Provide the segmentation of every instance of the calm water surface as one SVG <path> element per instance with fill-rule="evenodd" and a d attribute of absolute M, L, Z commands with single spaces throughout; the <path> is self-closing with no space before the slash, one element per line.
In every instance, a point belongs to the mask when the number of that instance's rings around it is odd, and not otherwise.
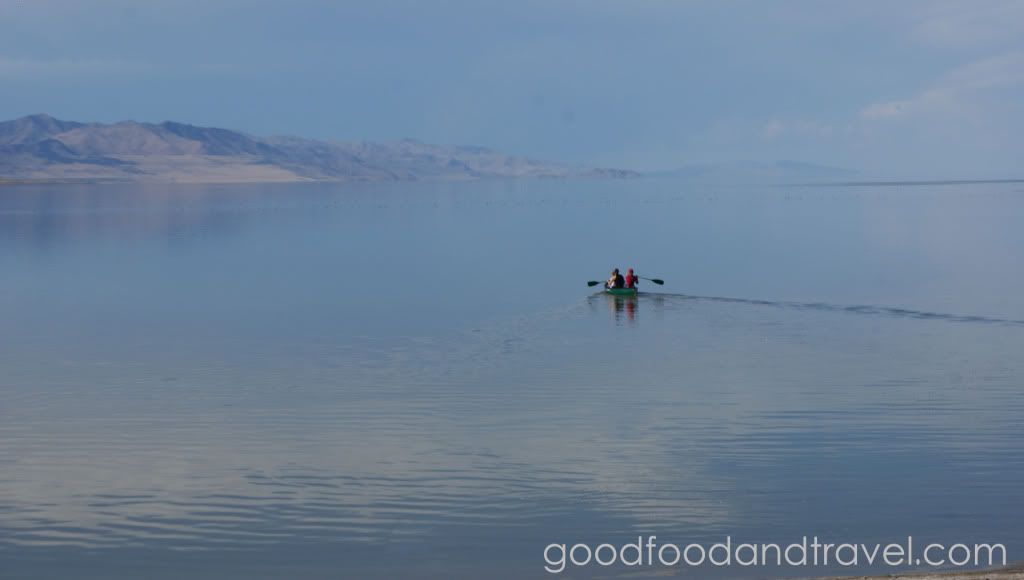
<path fill-rule="evenodd" d="M 541 578 L 543 547 L 552 542 L 626 542 L 651 533 L 668 542 L 791 542 L 813 533 L 837 541 L 1004 542 L 1011 560 L 1024 559 L 1024 268 L 1024 187 L 1018 184 L 881 187 L 703 187 L 654 180 L 619 182 L 530 182 L 384 186 L 134 187 L 5 187 L 0 197 L 0 578 Z M 593 295 L 584 282 L 604 277 L 613 265 L 667 280 L 630 301 Z M 814 576 L 837 570 L 730 570 L 700 575 Z M 591 568 L 571 576 L 621 576 L 623 570 Z"/>

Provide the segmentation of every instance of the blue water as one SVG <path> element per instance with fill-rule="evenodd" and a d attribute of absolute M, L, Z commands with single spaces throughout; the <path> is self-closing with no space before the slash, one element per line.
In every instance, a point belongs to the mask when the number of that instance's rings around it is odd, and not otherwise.
<path fill-rule="evenodd" d="M 674 543 L 733 541 L 790 542 L 812 534 L 848 542 L 1003 542 L 1011 560 L 1024 560 L 1024 292 L 1024 188 L 1019 184 L 826 187 L 698 187 L 669 180 L 376 185 L 170 186 L 10 186 L 0 193 L 0 578 L 544 578 L 543 547 L 552 542 L 626 543 L 648 533 Z M 614 265 L 667 281 L 660 287 L 646 282 L 636 300 L 596 296 L 585 281 L 602 279 Z M 674 573 L 736 577 L 805 576 L 872 571 L 732 569 Z M 564 577 L 625 576 L 626 570 L 591 567 Z"/>

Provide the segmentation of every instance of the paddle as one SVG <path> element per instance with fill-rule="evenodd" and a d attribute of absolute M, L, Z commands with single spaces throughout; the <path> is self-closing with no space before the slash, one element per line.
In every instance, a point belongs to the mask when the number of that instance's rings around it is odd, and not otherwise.
<path fill-rule="evenodd" d="M 654 279 L 643 277 L 637 277 L 654 283 L 658 285 L 664 285 L 664 280 L 658 279 Z M 600 281 L 588 281 L 587 283 L 588 287 L 592 287 L 605 282 Z"/>

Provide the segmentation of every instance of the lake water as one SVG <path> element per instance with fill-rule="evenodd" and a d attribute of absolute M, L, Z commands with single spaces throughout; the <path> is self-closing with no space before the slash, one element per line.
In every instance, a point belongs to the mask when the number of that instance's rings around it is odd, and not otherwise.
<path fill-rule="evenodd" d="M 655 180 L 372 185 L 166 186 L 12 186 L 0 190 L 0 578 L 544 578 L 543 547 L 552 542 L 625 543 L 653 533 L 664 542 L 791 542 L 812 534 L 839 542 L 1002 542 L 1011 561 L 1024 559 L 1024 185 L 714 187 Z M 666 575 L 804 576 L 871 571 L 826 569 L 629 570 L 592 567 L 567 571 L 562 577 Z M 667 281 L 663 288 L 646 282 L 636 300 L 595 295 L 585 281 L 603 279 L 614 265 Z"/>

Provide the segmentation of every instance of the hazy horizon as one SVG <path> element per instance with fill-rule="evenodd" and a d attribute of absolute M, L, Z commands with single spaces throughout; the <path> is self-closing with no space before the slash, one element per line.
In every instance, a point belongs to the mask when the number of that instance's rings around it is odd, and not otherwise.
<path fill-rule="evenodd" d="M 368 4 L 304 0 L 286 5 L 269 2 L 158 0 L 141 6 L 127 0 L 0 2 L 0 119 L 43 113 L 62 119 L 101 122 L 170 120 L 266 135 L 293 135 L 321 139 L 380 141 L 411 138 L 430 143 L 477 145 L 541 159 L 650 171 L 700 163 L 793 160 L 893 176 L 985 178 L 1017 177 L 1024 125 L 1024 3 L 864 2 L 831 5 L 826 12 L 807 0 L 766 5 L 753 2 L 444 2 L 427 4 L 393 1 Z"/>

